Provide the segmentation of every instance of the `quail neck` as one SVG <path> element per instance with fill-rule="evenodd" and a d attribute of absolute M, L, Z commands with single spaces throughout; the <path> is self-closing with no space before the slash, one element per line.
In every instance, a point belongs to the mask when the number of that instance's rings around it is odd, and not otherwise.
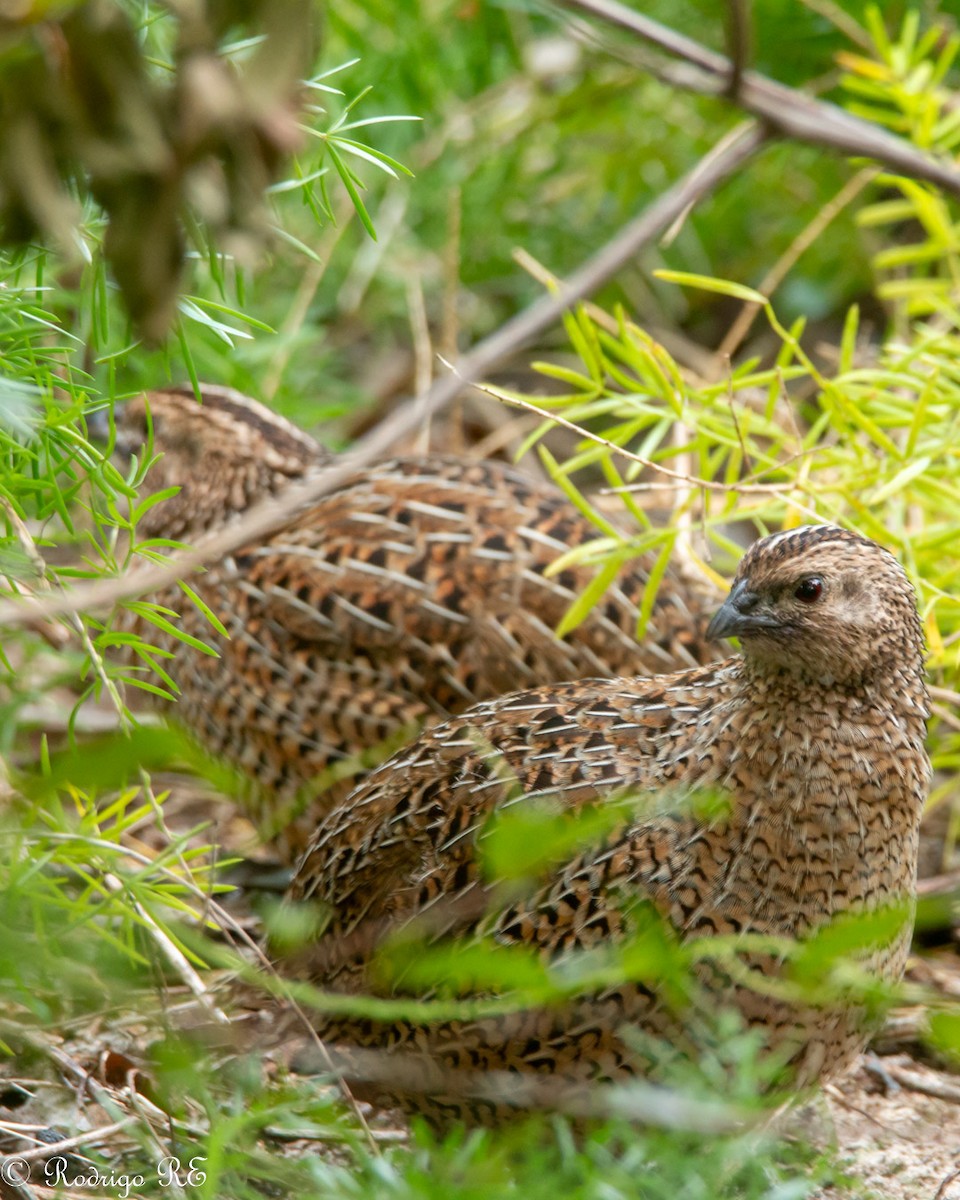
<path fill-rule="evenodd" d="M 913 879 L 917 829 L 929 772 L 924 745 L 929 703 L 923 676 L 923 639 L 913 591 L 895 559 L 868 539 L 834 526 L 808 526 L 778 534 L 755 544 L 743 557 L 729 595 L 709 627 L 713 636 L 738 636 L 744 656 L 733 667 L 729 719 L 739 736 L 727 767 L 733 771 L 744 760 L 771 777 L 763 807 L 783 813 L 789 829 L 791 813 L 802 813 L 798 835 L 807 836 L 811 811 L 822 829 L 847 830 L 846 848 L 851 868 L 863 850 L 863 820 L 874 808 L 873 819 L 895 820 L 893 836 L 901 832 L 905 842 L 898 862 L 889 864 L 905 885 Z M 841 767 L 842 790 L 837 788 L 836 767 Z"/>

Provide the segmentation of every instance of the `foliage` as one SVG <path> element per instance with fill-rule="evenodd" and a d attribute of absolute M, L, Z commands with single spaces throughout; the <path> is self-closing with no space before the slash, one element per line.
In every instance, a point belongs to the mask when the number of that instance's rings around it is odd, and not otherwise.
<path fill-rule="evenodd" d="M 91 199 L 85 222 L 106 220 L 103 249 L 131 316 L 151 339 L 164 335 L 172 315 L 183 256 L 182 223 L 185 217 L 236 244 L 259 233 L 264 218 L 257 200 L 296 138 L 291 104 L 309 56 L 309 7 L 302 3 L 282 6 L 251 5 L 238 29 L 238 11 L 196 8 L 178 22 L 172 62 L 152 57 L 157 15 L 137 26 L 120 5 L 71 1 L 50 12 L 28 10 L 3 23 L 2 101 L 6 119 L 0 144 L 0 225 L 5 245 L 28 243 L 39 234 L 53 242 L 67 258 L 92 257 L 80 227 L 82 200 Z M 222 45 L 229 33 L 234 45 Z"/>
<path fill-rule="evenodd" d="M 68 270 L 54 252 L 32 244 L 3 262 L 0 292 L 0 496 L 6 530 L 0 567 L 10 591 L 39 591 L 84 578 L 108 577 L 165 547 L 137 541 L 138 495 L 150 454 L 123 477 L 88 436 L 83 416 L 99 405 L 172 378 L 213 378 L 265 398 L 304 423 L 352 410 L 375 389 L 363 368 L 403 353 L 418 289 L 439 342 L 477 337 L 537 291 L 510 260 L 518 242 L 561 275 L 695 160 L 734 119 L 720 100 L 691 99 L 578 42 L 540 13 L 439 0 L 426 8 L 356 0 L 330 7 L 323 56 L 307 68 L 324 103 L 261 220 L 276 227 L 267 270 L 255 276 L 224 247 L 215 221 L 188 221 L 191 243 L 172 341 L 154 350 L 135 341 L 117 297 L 124 270 L 108 266 L 103 213 L 79 192 L 83 265 Z M 597 581 L 567 618 L 577 622 L 625 558 L 653 545 L 665 556 L 680 542 L 725 572 L 733 563 L 739 522 L 760 530 L 817 516 L 848 521 L 895 547 L 919 584 L 935 683 L 957 693 L 960 635 L 954 543 L 960 528 L 954 433 L 958 419 L 957 233 L 951 204 L 931 187 L 884 174 L 866 203 L 848 200 L 771 301 L 742 282 L 758 283 L 844 183 L 847 168 L 812 150 L 781 145 L 689 217 L 671 244 L 650 249 L 607 295 L 616 315 L 585 307 L 565 322 L 573 354 L 553 355 L 541 368 L 556 390 L 535 405 L 600 435 L 548 469 L 598 524 Z M 21 1062 L 48 1059 L 51 1027 L 75 1037 L 79 1055 L 104 1036 L 147 1047 L 143 1064 L 160 1116 L 114 1079 L 116 1115 L 136 1115 L 121 1160 L 149 1163 L 159 1138 L 182 1158 L 204 1156 L 202 1195 L 290 1194 L 419 1197 L 496 1194 L 784 1199 L 808 1194 L 835 1169 L 759 1133 L 707 1135 L 606 1123 L 578 1142 L 564 1118 L 436 1141 L 421 1129 L 410 1146 L 370 1148 L 355 1117 L 325 1092 L 256 1052 L 214 1049 L 180 1030 L 166 1000 L 198 990 L 200 1008 L 233 1001 L 222 972 L 252 980 L 253 950 L 221 908 L 204 831 L 171 834 L 149 772 L 187 757 L 183 746 L 134 725 L 125 678 L 110 661 L 118 637 L 101 617 L 70 613 L 60 622 L 10 633 L 4 640 L 0 746 L 16 788 L 2 826 L 0 973 L 5 980 L 2 1037 Z M 724 956 L 723 942 L 678 950 L 638 914 L 636 939 L 622 954 L 571 962 L 559 971 L 483 943 L 417 947 L 418 987 L 448 986 L 437 1004 L 463 1005 L 462 994 L 482 986 L 489 1004 L 543 1003 L 620 977 L 659 972 L 686 979 L 691 953 Z M 842 61 L 850 104 L 927 148 L 951 152 L 956 140 L 955 39 L 924 34 L 910 13 L 896 35 L 869 18 L 875 51 L 847 49 Z M 825 70 L 845 42 L 818 13 L 769 0 L 756 5 L 759 66 L 777 72 L 784 39 L 803 46 L 803 79 Z M 552 814 L 523 814 L 524 828 L 492 831 L 491 871 L 516 883 L 532 866 L 516 848 L 535 843 L 541 863 L 604 833 L 604 820 L 575 829 Z M 665 343 L 684 333 L 715 342 L 735 312 L 753 304 L 764 317 L 746 355 L 699 379 Z M 698 1102 L 722 1094 L 755 1106 L 760 1083 L 748 1038 L 731 1037 L 698 1076 L 676 1081 Z M 849 973 L 843 959 L 877 931 L 833 929 L 796 962 L 795 986 L 851 986 L 880 1007 L 892 1001 Z M 164 6 L 128 5 L 148 88 L 174 67 L 175 24 Z M 653 525 L 634 492 L 619 492 L 637 531 L 623 536 L 578 485 L 587 467 L 616 489 L 654 486 L 671 519 Z M 649 5 L 693 35 L 723 43 L 715 4 Z M 944 708 L 932 736 L 944 794 L 954 794 L 960 741 Z M 83 700 L 111 710 L 128 736 L 95 743 L 75 735 Z M 222 28 L 215 39 L 217 59 L 247 60 L 252 50 Z M 956 1052 L 956 1014 L 944 1011 L 934 1022 L 938 1047 Z M 213 924 L 244 950 L 241 959 L 202 936 Z M 331 73 L 357 53 L 363 59 L 339 76 L 349 99 L 332 91 Z M 820 319 L 821 356 L 799 312 Z"/>
<path fill-rule="evenodd" d="M 948 694 L 960 693 L 960 606 L 956 563 L 946 550 L 960 536 L 960 490 L 957 485 L 955 432 L 960 416 L 960 377 L 955 369 L 960 340 L 960 312 L 956 300 L 958 227 L 948 201 L 932 186 L 883 172 L 875 183 L 900 198 L 868 201 L 857 212 L 858 224 L 888 231 L 887 247 L 874 254 L 878 295 L 890 305 L 891 334 L 879 344 L 861 331 L 858 307 L 847 311 L 832 370 L 825 370 L 804 347 L 805 320 L 785 325 L 766 296 L 745 286 L 680 272 L 658 271 L 661 280 L 718 295 L 763 313 L 780 346 L 772 366 L 762 370 L 756 357 L 743 359 L 709 383 L 690 377 L 658 341 L 619 311 L 615 318 L 583 309 L 565 322 L 580 367 L 540 363 L 539 371 L 569 390 L 537 400 L 539 410 L 590 428 L 592 434 L 562 466 L 541 450 L 552 473 L 607 534 L 555 564 L 581 559 L 599 562 L 598 582 L 609 577 L 608 567 L 656 546 L 671 550 L 679 538 L 709 559 L 714 547 L 726 572 L 740 551 L 728 534 L 735 522 L 748 521 L 760 532 L 819 519 L 850 524 L 894 548 L 919 588 L 932 677 Z M 887 39 L 876 10 L 871 11 L 878 56 L 844 55 L 857 109 L 928 147 L 947 150 L 956 142 L 955 96 L 945 82 L 960 43 L 933 30 L 918 40 L 916 13 L 906 19 L 898 41 Z M 608 486 L 620 494 L 640 532 L 625 537 L 599 515 L 568 477 L 587 466 L 601 469 Z M 950 716 L 933 724 L 934 765 L 953 767 L 959 744 Z M 651 491 L 668 500 L 672 518 L 655 529 L 637 501 Z M 585 594 L 565 619 L 568 625 L 580 620 L 595 597 Z M 957 795 L 953 772 L 938 789 L 937 799 Z M 648 613 L 657 581 L 653 578 L 643 610 Z"/>

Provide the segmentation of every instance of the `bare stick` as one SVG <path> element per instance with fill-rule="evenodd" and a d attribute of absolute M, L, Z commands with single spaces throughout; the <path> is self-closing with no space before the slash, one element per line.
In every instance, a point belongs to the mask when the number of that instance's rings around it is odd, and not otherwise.
<path fill-rule="evenodd" d="M 571 306 L 603 284 L 692 205 L 737 171 L 762 145 L 765 135 L 752 121 L 739 126 L 712 149 L 697 166 L 638 215 L 550 295 L 543 296 L 455 362 L 456 370 L 435 382 L 419 403 L 408 400 L 334 463 L 319 470 L 308 480 L 255 505 L 242 519 L 223 530 L 200 539 L 190 551 L 171 556 L 167 561 L 117 579 L 101 580 L 40 599 L 6 600 L 0 604 L 0 625 L 15 626 L 57 613 L 107 608 L 118 600 L 157 591 L 202 565 L 278 530 L 296 514 L 340 486 L 357 471 L 392 452 L 400 441 L 460 393 L 465 384 L 477 380 L 499 362 L 555 323 Z"/>
<path fill-rule="evenodd" d="M 960 195 L 960 171 L 923 154 L 909 143 L 871 123 L 848 114 L 844 110 L 753 71 L 744 71 L 734 96 L 738 106 L 763 121 L 768 128 L 783 135 L 850 155 L 872 158 L 899 173 L 932 182 L 955 195 Z M 720 96 L 730 93 L 731 81 L 736 79 L 735 64 L 723 56 L 629 8 L 615 0 L 557 0 L 564 7 L 583 12 L 627 31 L 690 65 L 681 71 L 671 71 L 665 75 L 669 82 L 688 89 Z"/>
<path fill-rule="evenodd" d="M 744 0 L 727 0 L 727 40 L 731 61 L 731 69 L 727 92 L 731 100 L 737 102 L 750 54 L 751 31 L 749 7 Z"/>
<path fill-rule="evenodd" d="M 960 1169 L 951 1172 L 942 1180 L 932 1200 L 946 1200 L 947 1188 L 960 1177 Z"/>
<path fill-rule="evenodd" d="M 76 1149 L 98 1144 L 108 1137 L 130 1127 L 138 1118 L 131 1116 L 104 1126 L 100 1126 L 72 1137 L 52 1143 L 39 1144 L 35 1148 L 19 1152 L 15 1157 L 22 1161 L 31 1163 L 46 1160 Z"/>
<path fill-rule="evenodd" d="M 901 1067 L 895 1064 L 884 1064 L 884 1069 L 895 1082 L 906 1089 L 960 1105 L 960 1086 L 945 1078 L 935 1075 L 928 1075 Z"/>
<path fill-rule="evenodd" d="M 132 906 L 164 956 L 192 993 L 197 1001 L 211 1019 L 221 1024 L 229 1024 L 229 1019 L 223 1011 L 217 1007 L 202 979 L 182 952 L 139 901 L 133 900 Z M 118 877 L 111 873 L 104 875 L 104 885 L 113 894 L 124 894 L 126 890 Z"/>

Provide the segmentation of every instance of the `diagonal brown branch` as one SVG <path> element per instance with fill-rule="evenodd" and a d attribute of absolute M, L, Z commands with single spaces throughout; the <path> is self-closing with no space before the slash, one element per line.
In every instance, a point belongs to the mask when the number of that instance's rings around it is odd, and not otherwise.
<path fill-rule="evenodd" d="M 769 129 L 779 134 L 853 156 L 869 157 L 902 174 L 934 183 L 951 193 L 960 196 L 960 171 L 929 157 L 904 140 L 871 123 L 851 115 L 835 106 L 753 71 L 743 71 L 734 99 L 739 107 L 763 121 Z M 668 81 L 682 87 L 719 96 L 728 95 L 737 70 L 732 62 L 723 56 L 629 8 L 615 0 L 556 0 L 561 6 L 584 13 L 629 32 L 688 65 L 683 70 L 666 74 Z"/>
<path fill-rule="evenodd" d="M 358 470 L 391 453 L 396 444 L 456 396 L 466 384 L 480 378 L 496 364 L 555 323 L 576 302 L 593 292 L 692 206 L 738 170 L 762 145 L 765 134 L 751 121 L 735 128 L 688 173 L 629 223 L 552 294 L 542 297 L 456 361 L 454 370 L 434 383 L 417 404 L 407 401 L 357 443 L 352 450 L 302 483 L 253 507 L 243 518 L 228 528 L 199 540 L 191 550 L 175 555 L 162 564 L 131 573 L 121 579 L 100 580 L 40 599 L 6 600 L 0 604 L 0 625 L 15 626 L 58 613 L 104 609 L 118 600 L 158 590 L 199 567 L 281 528 L 293 515 L 334 490 Z"/>

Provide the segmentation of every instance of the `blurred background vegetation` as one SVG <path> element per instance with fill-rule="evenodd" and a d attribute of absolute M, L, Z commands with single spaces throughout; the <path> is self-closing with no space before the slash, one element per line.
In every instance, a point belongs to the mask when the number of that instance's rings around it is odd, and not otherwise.
<path fill-rule="evenodd" d="M 130 325 L 98 248 L 105 228 L 101 206 L 85 196 L 74 270 L 66 272 L 31 244 L 6 271 L 7 293 L 43 278 L 43 302 L 79 341 L 71 358 L 101 393 L 126 392 L 197 373 L 268 399 L 305 423 L 387 401 L 410 390 L 414 375 L 411 329 L 421 303 L 441 349 L 470 344 L 538 294 L 540 286 L 516 266 L 511 255 L 520 246 L 559 276 L 566 273 L 693 164 L 739 117 L 729 103 L 685 94 L 640 72 L 634 47 L 620 34 L 622 58 L 580 43 L 561 14 L 539 13 L 528 5 L 437 3 L 329 5 L 318 20 L 317 60 L 304 71 L 318 81 L 297 154 L 276 176 L 266 214 L 240 214 L 220 170 L 193 178 L 191 236 L 179 318 L 182 334 L 152 353 L 132 342 Z M 818 148 L 774 143 L 743 174 L 696 208 L 669 244 L 650 248 L 599 297 L 602 304 L 623 299 L 644 327 L 683 331 L 705 348 L 720 343 L 732 307 L 720 298 L 686 295 L 652 280 L 651 269 L 661 265 L 755 284 L 851 177 L 848 164 Z M 879 243 L 847 207 L 806 252 L 775 297 L 785 321 L 800 314 L 827 327 L 856 299 L 880 326 L 885 319 L 873 296 L 870 258 Z M 851 43 L 832 21 L 843 7 L 766 1 L 753 5 L 755 66 L 791 83 L 814 82 L 821 94 L 837 94 L 836 54 Z M 348 133 L 412 170 L 398 178 L 348 150 L 335 155 L 361 178 L 363 204 L 378 231 L 374 242 L 341 183 L 326 135 L 352 103 L 347 122 L 404 117 Z M 178 50 L 174 6 L 130 4 L 124 7 L 145 55 L 143 89 L 167 79 Z M 255 55 L 259 5 L 216 6 L 200 41 L 226 43 L 225 56 L 242 64 Z M 714 47 L 724 46 L 725 4 L 646 4 L 643 11 Z M 26 17 L 2 24 L 7 97 L 21 83 L 25 50 L 50 55 Z M 216 239 L 230 226 L 228 216 L 283 230 L 257 258 L 251 239 Z M 248 101 L 249 124 L 263 126 L 289 96 Z M 144 114 L 121 131 L 128 147 L 145 138 L 153 125 Z M 886 3 L 883 21 L 896 31 L 908 6 Z M 284 128 L 259 156 L 267 160 L 292 134 Z M 118 7 L 70 3 L 55 7 L 77 12 Z M 95 92 L 90 110 L 119 98 Z M 925 23 L 945 6 L 921 6 Z M 23 232 L 23 222 L 7 219 L 6 232 Z M 56 245 L 70 241 L 60 225 Z"/>
<path fill-rule="evenodd" d="M 526 2 L 338 0 L 330 5 L 30 0 L 0 8 L 0 523 L 1 573 L 14 593 L 122 570 L 122 508 L 140 479 L 124 480 L 85 435 L 84 413 L 143 389 L 197 379 L 233 385 L 341 446 L 441 371 L 434 354 L 466 349 L 542 294 L 542 284 L 515 261 L 517 248 L 562 278 L 689 169 L 742 118 L 729 101 L 688 94 L 655 77 L 646 51 L 621 31 L 585 42 L 574 14 Z M 578 420 L 609 416 L 650 454 L 661 450 L 663 405 L 638 346 L 686 377 L 674 396 L 697 476 L 736 480 L 735 439 L 752 465 L 780 464 L 768 481 L 797 485 L 797 448 L 816 446 L 818 511 L 888 533 L 921 584 L 940 706 L 936 731 L 940 797 L 956 792 L 958 610 L 953 552 L 960 520 L 952 445 L 960 404 L 955 291 L 960 272 L 955 205 L 927 185 L 858 176 L 862 166 L 817 147 L 776 140 L 593 297 L 604 310 L 622 305 L 634 327 L 607 323 L 603 362 L 571 352 L 600 340 L 588 315 L 502 366 L 504 383 L 539 392 L 528 361 L 546 357 L 587 382 L 562 403 Z M 193 988 L 208 955 L 177 921 L 220 922 L 199 847 L 177 834 L 157 853 L 129 839 L 148 820 L 163 829 L 162 799 L 146 771 L 184 750 L 150 729 L 82 748 L 66 765 L 55 754 L 70 739 L 78 697 L 99 697 L 105 724 L 131 725 L 125 698 L 115 691 L 103 626 L 82 614 L 9 632 L 1 645 L 0 746 L 20 794 L 4 808 L 0 972 L 8 982 L 1 1032 L 21 1073 L 49 1071 L 49 1034 L 92 1012 L 109 1016 L 112 1044 L 132 1054 L 164 1007 L 141 1000 L 158 979 Z M 843 1176 L 831 1161 L 761 1136 L 626 1135 L 617 1125 L 582 1146 L 558 1122 L 547 1140 L 468 1135 L 438 1151 L 424 1134 L 414 1151 L 373 1152 L 331 1100 L 239 1053 L 216 1070 L 167 1027 L 146 1055 L 160 1102 L 176 1112 L 179 1137 L 209 1164 L 203 1194 L 459 1195 L 796 1197 Z M 759 0 L 750 7 L 752 66 L 845 106 L 954 161 L 960 141 L 955 29 L 960 3 L 886 3 L 872 13 L 851 0 Z M 717 51 L 727 48 L 728 4 L 658 0 L 636 7 Z M 772 291 L 773 308 L 735 342 L 729 337 L 747 294 L 702 283 L 709 276 L 771 292 L 768 276 L 786 258 L 797 259 Z M 717 525 L 745 514 L 772 524 L 790 514 L 782 498 L 740 499 L 710 512 Z M 353 1151 L 288 1159 L 277 1151 L 296 1139 L 346 1144 Z M 647 389 L 638 400 L 604 371 L 626 354 Z M 802 434 L 775 407 L 790 372 L 798 379 Z M 762 400 L 736 424 L 727 394 Z M 100 1082 L 117 1089 L 129 1070 L 124 1058 Z M 736 351 L 734 385 L 725 384 L 722 347 Z M 700 276 L 699 286 L 681 287 L 662 270 Z M 131 1134 L 152 1152 L 148 1122 Z M 83 1026 L 82 1051 L 97 1043 Z"/>

